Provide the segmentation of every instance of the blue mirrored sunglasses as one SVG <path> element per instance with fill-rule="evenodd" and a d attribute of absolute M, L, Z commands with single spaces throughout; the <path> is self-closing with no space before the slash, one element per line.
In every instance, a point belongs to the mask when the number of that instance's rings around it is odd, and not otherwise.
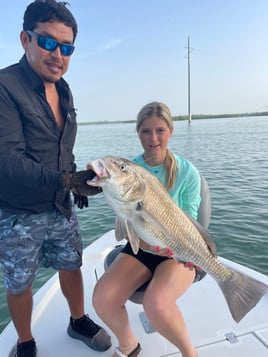
<path fill-rule="evenodd" d="M 61 54 L 64 56 L 70 56 L 73 52 L 76 46 L 69 44 L 60 43 L 55 40 L 45 36 L 39 34 L 29 30 L 26 30 L 27 34 L 31 36 L 36 39 L 37 39 L 37 43 L 39 47 L 48 51 L 55 51 L 57 47 L 60 47 Z"/>

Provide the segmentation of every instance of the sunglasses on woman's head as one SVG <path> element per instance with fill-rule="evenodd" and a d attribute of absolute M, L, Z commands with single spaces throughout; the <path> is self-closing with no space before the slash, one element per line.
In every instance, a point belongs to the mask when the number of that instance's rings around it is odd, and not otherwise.
<path fill-rule="evenodd" d="M 37 39 L 37 43 L 39 47 L 48 51 L 55 51 L 57 47 L 60 47 L 61 54 L 64 56 L 70 56 L 73 52 L 76 46 L 69 44 L 60 43 L 55 40 L 45 36 L 39 34 L 29 30 L 28 30 L 26 31 L 28 35 L 33 37 L 33 38 Z"/>

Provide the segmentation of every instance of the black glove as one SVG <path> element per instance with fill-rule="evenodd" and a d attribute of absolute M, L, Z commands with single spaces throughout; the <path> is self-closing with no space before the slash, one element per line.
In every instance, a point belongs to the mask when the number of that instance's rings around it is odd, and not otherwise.
<path fill-rule="evenodd" d="M 91 180 L 95 175 L 95 172 L 92 170 L 82 170 L 84 171 L 80 171 L 72 173 L 65 173 L 64 172 L 62 184 L 63 182 L 63 189 L 72 191 L 75 194 L 79 196 L 90 196 L 95 195 L 103 191 L 102 190 L 102 189 L 98 187 L 90 186 L 86 183 L 87 180 Z"/>
<path fill-rule="evenodd" d="M 77 205 L 78 208 L 83 209 L 84 207 L 88 207 L 88 198 L 86 196 L 78 195 L 74 193 L 73 192 L 74 200 L 74 204 Z"/>

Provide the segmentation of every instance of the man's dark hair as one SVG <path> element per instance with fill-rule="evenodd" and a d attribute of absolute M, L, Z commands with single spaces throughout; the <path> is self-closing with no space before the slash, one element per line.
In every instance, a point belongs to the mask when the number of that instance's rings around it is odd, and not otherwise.
<path fill-rule="evenodd" d="M 54 22 L 56 21 L 64 23 L 67 26 L 72 28 L 74 40 L 75 40 L 77 33 L 77 24 L 75 19 L 71 12 L 67 9 L 66 5 L 69 5 L 68 2 L 64 2 L 60 1 L 58 2 L 54 0 L 36 0 L 27 6 L 25 11 L 23 21 L 23 31 L 29 30 L 33 31 L 37 26 L 38 21 L 42 23 L 49 22 Z"/>

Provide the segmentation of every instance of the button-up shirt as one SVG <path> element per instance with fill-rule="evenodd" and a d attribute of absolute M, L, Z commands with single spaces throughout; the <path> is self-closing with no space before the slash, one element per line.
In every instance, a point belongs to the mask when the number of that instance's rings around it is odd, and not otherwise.
<path fill-rule="evenodd" d="M 76 117 L 72 95 L 68 85 L 62 77 L 56 84 L 57 90 L 59 94 L 62 112 L 65 122 L 63 132 L 58 126 L 50 106 L 46 99 L 44 84 L 40 77 L 33 71 L 24 55 L 19 63 L 0 70 L 0 208 L 16 213 L 38 213 L 53 210 L 56 206 L 69 220 L 71 209 L 70 194 L 62 189 L 62 178 L 63 172 L 75 171 L 73 150 L 77 128 Z"/>

